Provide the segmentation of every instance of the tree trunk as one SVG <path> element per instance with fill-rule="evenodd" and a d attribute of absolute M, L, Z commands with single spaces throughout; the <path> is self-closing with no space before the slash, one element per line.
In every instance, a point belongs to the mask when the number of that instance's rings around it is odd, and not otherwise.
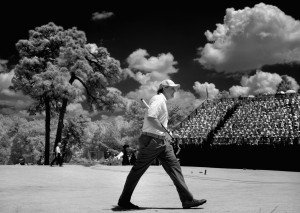
<path fill-rule="evenodd" d="M 64 163 L 64 161 L 66 154 L 66 147 L 67 143 L 66 145 L 67 139 L 63 145 L 62 152 L 62 159 L 61 159 Z"/>
<path fill-rule="evenodd" d="M 45 165 L 49 165 L 49 161 L 50 147 L 50 119 L 51 121 L 50 114 L 50 101 L 48 97 L 46 98 L 45 99 L 45 111 L 46 115 L 45 120 L 45 148 L 44 159 L 44 163 Z"/>
<path fill-rule="evenodd" d="M 61 106 L 59 117 L 57 129 L 56 137 L 53 149 L 54 152 L 55 150 L 55 148 L 59 142 L 61 142 L 62 135 L 62 131 L 64 126 L 63 121 L 64 123 L 64 117 L 66 112 L 66 108 L 68 103 L 68 99 L 64 98 L 62 104 L 62 108 Z M 71 79 L 69 81 L 70 84 L 72 84 L 76 78 L 75 79 L 75 74 L 72 74 Z"/>
<path fill-rule="evenodd" d="M 64 118 L 66 110 L 68 100 L 67 99 L 63 99 L 62 108 L 61 106 L 59 117 L 57 129 L 56 137 L 53 149 L 53 152 L 55 152 L 55 147 L 59 144 L 57 143 L 61 142 L 62 132 L 64 126 L 63 121 L 64 123 Z"/>

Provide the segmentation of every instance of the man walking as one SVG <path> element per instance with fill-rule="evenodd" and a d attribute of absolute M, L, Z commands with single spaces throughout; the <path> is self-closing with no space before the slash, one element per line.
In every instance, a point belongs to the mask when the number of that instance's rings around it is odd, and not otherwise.
<path fill-rule="evenodd" d="M 60 146 L 61 148 L 61 143 L 59 142 L 56 147 L 55 150 L 55 157 L 50 164 L 50 166 L 54 166 L 53 165 L 55 161 L 57 165 L 58 163 L 61 168 L 63 162 L 61 161 L 63 161 L 62 158 L 61 151 Z"/>
<path fill-rule="evenodd" d="M 187 208 L 196 207 L 205 203 L 206 199 L 198 200 L 194 199 L 193 196 L 188 189 L 181 171 L 180 165 L 174 154 L 173 148 L 167 140 L 168 136 L 167 132 L 168 114 L 166 101 L 174 97 L 174 93 L 180 86 L 179 84 L 175 84 L 172 80 L 165 80 L 160 83 L 157 95 L 152 97 L 149 104 L 149 108 L 145 116 L 142 130 L 142 134 L 139 139 L 139 150 L 136 162 L 128 175 L 121 195 L 117 204 L 122 208 L 127 209 L 136 209 L 140 208 L 130 202 L 133 192 L 137 184 L 141 177 L 149 167 L 153 161 L 157 158 L 160 160 L 161 164 L 172 180 L 178 192 L 183 208 Z"/>

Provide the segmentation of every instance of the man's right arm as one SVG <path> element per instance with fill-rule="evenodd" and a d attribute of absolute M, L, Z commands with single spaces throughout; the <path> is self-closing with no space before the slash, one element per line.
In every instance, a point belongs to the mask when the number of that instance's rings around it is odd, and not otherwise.
<path fill-rule="evenodd" d="M 158 119 L 153 117 L 146 117 L 146 118 L 152 126 L 160 131 L 167 133 L 166 131 L 162 126 Z"/>

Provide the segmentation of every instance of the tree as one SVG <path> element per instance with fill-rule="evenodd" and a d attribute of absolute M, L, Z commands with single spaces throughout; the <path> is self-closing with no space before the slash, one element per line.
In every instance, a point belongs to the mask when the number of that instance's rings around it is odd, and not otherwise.
<path fill-rule="evenodd" d="M 8 164 L 10 155 L 11 147 L 10 139 L 9 139 L 8 135 L 3 135 L 5 136 L 0 137 L 0 164 L 4 164 L 2 165 Z"/>
<path fill-rule="evenodd" d="M 217 96 L 218 99 L 221 99 L 226 98 L 224 99 L 229 98 L 230 98 L 230 93 L 228 91 L 224 90 L 220 92 Z"/>
<path fill-rule="evenodd" d="M 20 55 L 20 59 L 14 70 L 15 74 L 12 80 L 12 86 L 9 88 L 18 91 L 22 91 L 24 95 L 30 96 L 34 101 L 29 110 L 30 114 L 41 113 L 45 110 L 45 164 L 48 165 L 49 161 L 50 141 L 51 105 L 54 107 L 60 105 L 55 101 L 59 100 L 60 95 L 60 91 L 57 87 L 56 81 L 60 81 L 59 74 L 60 74 L 55 68 L 55 62 L 60 53 L 60 47 L 66 43 L 62 33 L 63 29 L 54 25 L 52 22 L 47 25 L 42 26 L 29 31 L 29 40 L 21 40 L 17 42 L 16 47 Z"/>
<path fill-rule="evenodd" d="M 23 124 L 27 122 L 27 120 L 26 119 L 15 116 L 9 117 L 11 116 L 6 116 L 0 115 L 0 164 L 7 164 L 11 163 L 10 157 L 11 155 L 11 150 L 14 138 L 15 138 L 18 133 L 20 128 Z"/>
<path fill-rule="evenodd" d="M 98 124 L 98 129 L 95 133 L 94 136 L 91 141 L 89 147 L 87 147 L 87 151 L 94 150 L 102 151 L 107 154 L 107 153 L 112 153 L 116 154 L 120 151 L 117 150 L 121 150 L 121 146 L 118 133 L 110 121 L 104 120 L 105 121 L 100 121 Z M 107 155 L 105 156 L 108 157 Z"/>
<path fill-rule="evenodd" d="M 169 114 L 168 128 L 172 129 L 180 122 L 186 117 L 194 110 L 196 102 L 196 98 L 191 92 L 182 90 L 180 89 L 175 93 L 174 98 L 171 99 L 167 101 L 167 106 Z"/>
<path fill-rule="evenodd" d="M 83 145 L 87 138 L 86 131 L 87 133 L 86 129 L 91 121 L 91 119 L 81 114 L 79 115 L 71 116 L 67 118 L 66 119 L 64 127 L 62 134 L 62 158 L 67 161 L 69 161 L 75 151 L 81 149 Z"/>
<path fill-rule="evenodd" d="M 127 133 L 128 136 L 132 136 L 133 137 L 140 134 L 142 129 L 143 121 L 146 110 L 146 108 L 142 106 L 143 105 L 139 102 L 134 100 L 132 100 L 132 102 L 128 107 L 125 112 L 125 113 L 124 117 L 126 121 L 131 122 L 132 122 L 132 127 Z"/>
<path fill-rule="evenodd" d="M 106 48 L 102 47 L 97 47 L 96 45 L 86 44 L 85 34 L 75 28 L 66 31 L 67 36 L 71 38 L 67 45 L 61 48 L 60 47 L 61 52 L 60 56 L 57 60 L 60 68 L 69 74 L 68 86 L 73 85 L 75 80 L 79 81 L 84 86 L 87 98 L 87 103 L 92 111 L 95 107 L 99 110 L 112 110 L 122 105 L 122 101 L 120 92 L 111 88 L 110 86 L 120 81 L 122 76 L 122 70 L 118 61 L 111 57 Z M 63 122 L 67 105 L 70 101 L 69 95 L 71 94 L 69 90 L 65 91 L 66 96 L 62 97 L 62 103 L 60 110 L 55 145 L 61 141 L 61 135 L 63 127 Z"/>
<path fill-rule="evenodd" d="M 75 27 L 67 30 L 50 22 L 49 24 L 41 26 L 29 31 L 29 40 L 20 40 L 16 45 L 18 51 L 21 58 L 15 69 L 15 75 L 12 81 L 13 86 L 10 88 L 16 91 L 18 90 L 29 96 L 35 101 L 29 110 L 33 114 L 45 111 L 45 164 L 49 164 L 50 136 L 50 119 L 54 112 L 59 112 L 57 131 L 53 151 L 58 143 L 61 141 L 64 119 L 66 112 L 67 105 L 81 95 L 81 90 L 73 83 L 77 81 L 81 83 L 85 89 L 88 104 L 91 110 L 95 108 L 101 110 L 113 110 L 121 102 L 119 93 L 110 89 L 108 87 L 121 80 L 122 74 L 119 61 L 112 58 L 104 47 L 98 47 L 95 45 L 87 44 L 87 40 L 84 32 L 79 30 Z"/>
<path fill-rule="evenodd" d="M 40 120 L 34 120 L 29 122 L 25 121 L 25 122 L 18 125 L 16 133 L 12 140 L 12 145 L 11 150 L 10 161 L 15 164 L 19 163 L 19 159 L 22 157 L 25 158 L 27 163 L 35 163 L 40 156 L 43 151 L 44 142 L 43 144 L 44 129 L 41 124 L 44 121 Z"/>
<path fill-rule="evenodd" d="M 277 92 L 282 92 L 280 91 L 286 92 L 287 90 L 291 90 L 292 88 L 292 82 L 289 80 L 287 75 L 283 75 L 282 77 L 282 81 L 279 84 L 277 88 Z"/>

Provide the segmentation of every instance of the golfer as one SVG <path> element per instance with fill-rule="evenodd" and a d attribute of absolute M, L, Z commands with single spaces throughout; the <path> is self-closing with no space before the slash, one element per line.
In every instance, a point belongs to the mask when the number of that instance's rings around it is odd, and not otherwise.
<path fill-rule="evenodd" d="M 141 135 L 139 139 L 139 150 L 136 162 L 128 175 L 121 195 L 118 202 L 119 207 L 126 209 L 139 209 L 139 207 L 130 202 L 133 192 L 137 184 L 141 177 L 149 167 L 153 161 L 157 158 L 160 160 L 161 164 L 172 180 L 178 192 L 183 208 L 187 208 L 196 207 L 205 203 L 206 199 L 198 200 L 194 199 L 185 182 L 182 174 L 180 165 L 174 154 L 173 148 L 167 140 L 171 138 L 166 131 L 167 130 L 168 116 L 166 101 L 174 97 L 174 93 L 180 86 L 179 84 L 175 84 L 172 80 L 165 80 L 160 83 L 157 95 L 152 97 L 149 104 L 149 108 L 145 116 Z M 179 136 L 174 134 L 173 137 L 177 137 Z"/>

